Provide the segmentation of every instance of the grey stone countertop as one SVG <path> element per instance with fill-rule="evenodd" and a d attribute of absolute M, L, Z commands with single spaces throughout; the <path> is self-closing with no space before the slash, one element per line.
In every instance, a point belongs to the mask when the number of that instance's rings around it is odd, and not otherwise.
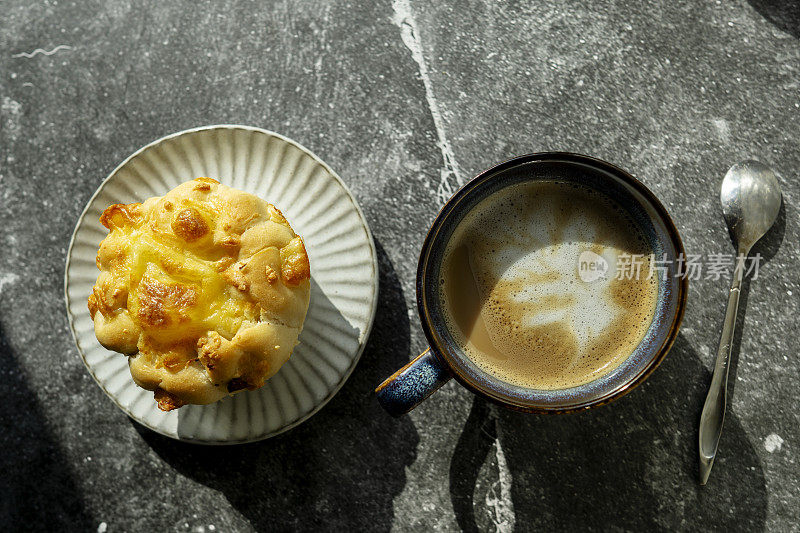
<path fill-rule="evenodd" d="M 5 530 L 160 531 L 332 530 L 336 531 L 517 530 L 796 530 L 800 525 L 799 310 L 800 4 L 792 0 L 582 0 L 493 2 L 488 0 L 174 1 L 7 1 L 0 14 L 0 360 L 0 523 Z M 127 418 L 96 386 L 81 361 L 68 329 L 63 298 L 64 255 L 77 218 L 98 185 L 119 162 L 142 145 L 171 132 L 216 122 L 255 125 L 279 132 L 314 150 L 342 176 L 362 206 L 375 237 L 380 265 L 380 301 L 376 322 L 362 360 L 341 392 L 313 418 L 279 437 L 253 444 L 221 448 L 184 444 L 153 433 Z M 575 415 L 536 417 L 489 406 L 452 381 L 407 417 L 392 419 L 377 405 L 372 388 L 425 347 L 414 303 L 415 262 L 425 234 L 448 190 L 507 157 L 544 150 L 583 152 L 615 163 L 639 178 L 662 200 L 676 222 L 689 254 L 733 253 L 718 205 L 718 186 L 730 164 L 753 157 L 775 168 L 785 195 L 779 224 L 757 248 L 763 257 L 758 278 L 745 283 L 732 397 L 717 463 L 706 488 L 697 483 L 697 426 L 723 318 L 728 278 L 693 280 L 683 327 L 670 355 L 646 383 L 612 405 Z"/>

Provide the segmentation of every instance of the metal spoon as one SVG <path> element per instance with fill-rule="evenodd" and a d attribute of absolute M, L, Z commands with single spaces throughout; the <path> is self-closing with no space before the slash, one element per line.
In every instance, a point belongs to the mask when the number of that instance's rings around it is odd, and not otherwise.
<path fill-rule="evenodd" d="M 739 163 L 730 168 L 722 183 L 720 197 L 724 216 L 737 250 L 737 259 L 730 290 L 728 303 L 711 384 L 700 419 L 699 436 L 699 451 L 701 484 L 706 485 L 716 456 L 723 424 L 727 400 L 727 386 L 730 354 L 734 333 L 745 260 L 754 244 L 772 227 L 778 216 L 782 198 L 780 186 L 772 170 L 761 163 L 751 160 Z"/>

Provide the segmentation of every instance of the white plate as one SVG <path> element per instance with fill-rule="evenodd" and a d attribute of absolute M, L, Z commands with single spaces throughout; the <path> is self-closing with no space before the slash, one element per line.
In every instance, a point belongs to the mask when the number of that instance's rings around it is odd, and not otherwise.
<path fill-rule="evenodd" d="M 230 124 L 189 129 L 160 139 L 135 152 L 111 173 L 92 197 L 77 223 L 68 252 L 65 276 L 65 296 L 70 326 L 80 354 L 96 382 L 126 414 L 145 426 L 173 438 L 207 444 L 240 443 L 264 439 L 290 429 L 318 411 L 339 390 L 358 362 L 374 319 L 378 292 L 377 260 L 372 237 L 361 210 L 340 178 L 314 154 L 283 136 L 261 129 Z M 294 230 L 304 238 L 312 269 L 310 306 L 298 344 L 288 362 L 260 390 L 238 394 L 207 406 L 190 405 L 167 413 L 158 410 L 152 392 L 137 387 L 130 376 L 126 356 L 106 350 L 97 341 L 86 303 L 98 274 L 95 259 L 98 246 L 107 233 L 98 218 L 109 204 L 138 202 L 153 196 L 161 196 L 184 181 L 203 176 L 212 177 L 225 184 L 254 194 L 282 209 Z"/>

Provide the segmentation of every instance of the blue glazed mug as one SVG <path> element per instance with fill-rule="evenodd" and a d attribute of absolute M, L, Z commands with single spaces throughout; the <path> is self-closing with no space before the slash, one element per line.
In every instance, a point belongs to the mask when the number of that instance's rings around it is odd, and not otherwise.
<path fill-rule="evenodd" d="M 424 242 L 419 260 L 416 284 L 418 309 L 422 326 L 430 348 L 385 380 L 376 390 L 379 403 L 392 415 L 399 416 L 408 412 L 452 378 L 476 394 L 509 408 L 535 413 L 559 413 L 576 411 L 605 404 L 623 395 L 645 380 L 663 360 L 676 338 L 686 304 L 688 281 L 682 271 L 684 249 L 678 232 L 666 210 L 651 191 L 627 172 L 606 162 L 587 156 L 569 153 L 550 152 L 526 155 L 509 160 L 483 172 L 461 188 L 443 207 L 434 221 Z M 574 183 L 591 188 L 611 198 L 623 208 L 643 233 L 663 269 L 658 273 L 658 291 L 654 316 L 642 340 L 625 361 L 609 373 L 590 382 L 576 387 L 554 390 L 531 389 L 508 383 L 482 370 L 466 355 L 447 328 L 439 288 L 440 271 L 448 242 L 459 222 L 483 199 L 505 187 L 533 180 Z"/>

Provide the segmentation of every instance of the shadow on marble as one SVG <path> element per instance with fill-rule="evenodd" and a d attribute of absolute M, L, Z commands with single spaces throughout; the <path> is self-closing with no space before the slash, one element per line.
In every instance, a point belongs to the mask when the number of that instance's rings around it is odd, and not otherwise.
<path fill-rule="evenodd" d="M 760 14 L 767 20 L 781 30 L 795 37 L 800 38 L 800 4 L 795 0 L 748 0 L 749 4 Z"/>
<path fill-rule="evenodd" d="M 0 528 L 5 531 L 38 530 L 54 529 L 60 524 L 68 530 L 87 531 L 93 529 L 93 521 L 86 511 L 68 462 L 50 431 L 34 394 L 27 385 L 24 375 L 5 337 L 2 324 L 0 322 L 0 363 L 4 375 L 0 395 L 0 403 L 4 413 L 16 413 L 12 421 L 4 421 L 0 436 L 0 519 Z"/>
<path fill-rule="evenodd" d="M 134 423 L 137 431 L 158 455 L 183 475 L 223 493 L 232 506 L 248 519 L 256 530 L 307 530 L 312 529 L 385 531 L 390 529 L 393 518 L 393 500 L 404 488 L 406 481 L 405 469 L 415 460 L 419 437 L 410 419 L 395 420 L 386 416 L 373 396 L 374 384 L 407 362 L 410 343 L 410 325 L 403 292 L 393 266 L 382 246 L 376 241 L 380 274 L 379 302 L 374 326 L 361 360 L 342 389 L 321 411 L 297 427 L 279 436 L 257 443 L 226 447 L 209 447 L 184 443 L 164 437 Z"/>
<path fill-rule="evenodd" d="M 610 529 L 636 530 L 688 528 L 730 530 L 763 530 L 767 509 L 765 478 L 759 460 L 736 415 L 729 409 L 719 457 L 708 486 L 699 486 L 697 455 L 697 424 L 711 376 L 686 338 L 680 334 L 671 352 L 649 380 L 628 395 L 611 404 L 585 412 L 559 416 L 526 415 L 490 405 L 476 397 L 451 461 L 450 476 L 451 498 L 460 527 L 467 532 L 484 529 L 490 505 L 475 498 L 481 467 L 491 456 L 498 435 L 511 480 L 510 494 L 518 530 L 546 528 L 559 530 Z"/>

